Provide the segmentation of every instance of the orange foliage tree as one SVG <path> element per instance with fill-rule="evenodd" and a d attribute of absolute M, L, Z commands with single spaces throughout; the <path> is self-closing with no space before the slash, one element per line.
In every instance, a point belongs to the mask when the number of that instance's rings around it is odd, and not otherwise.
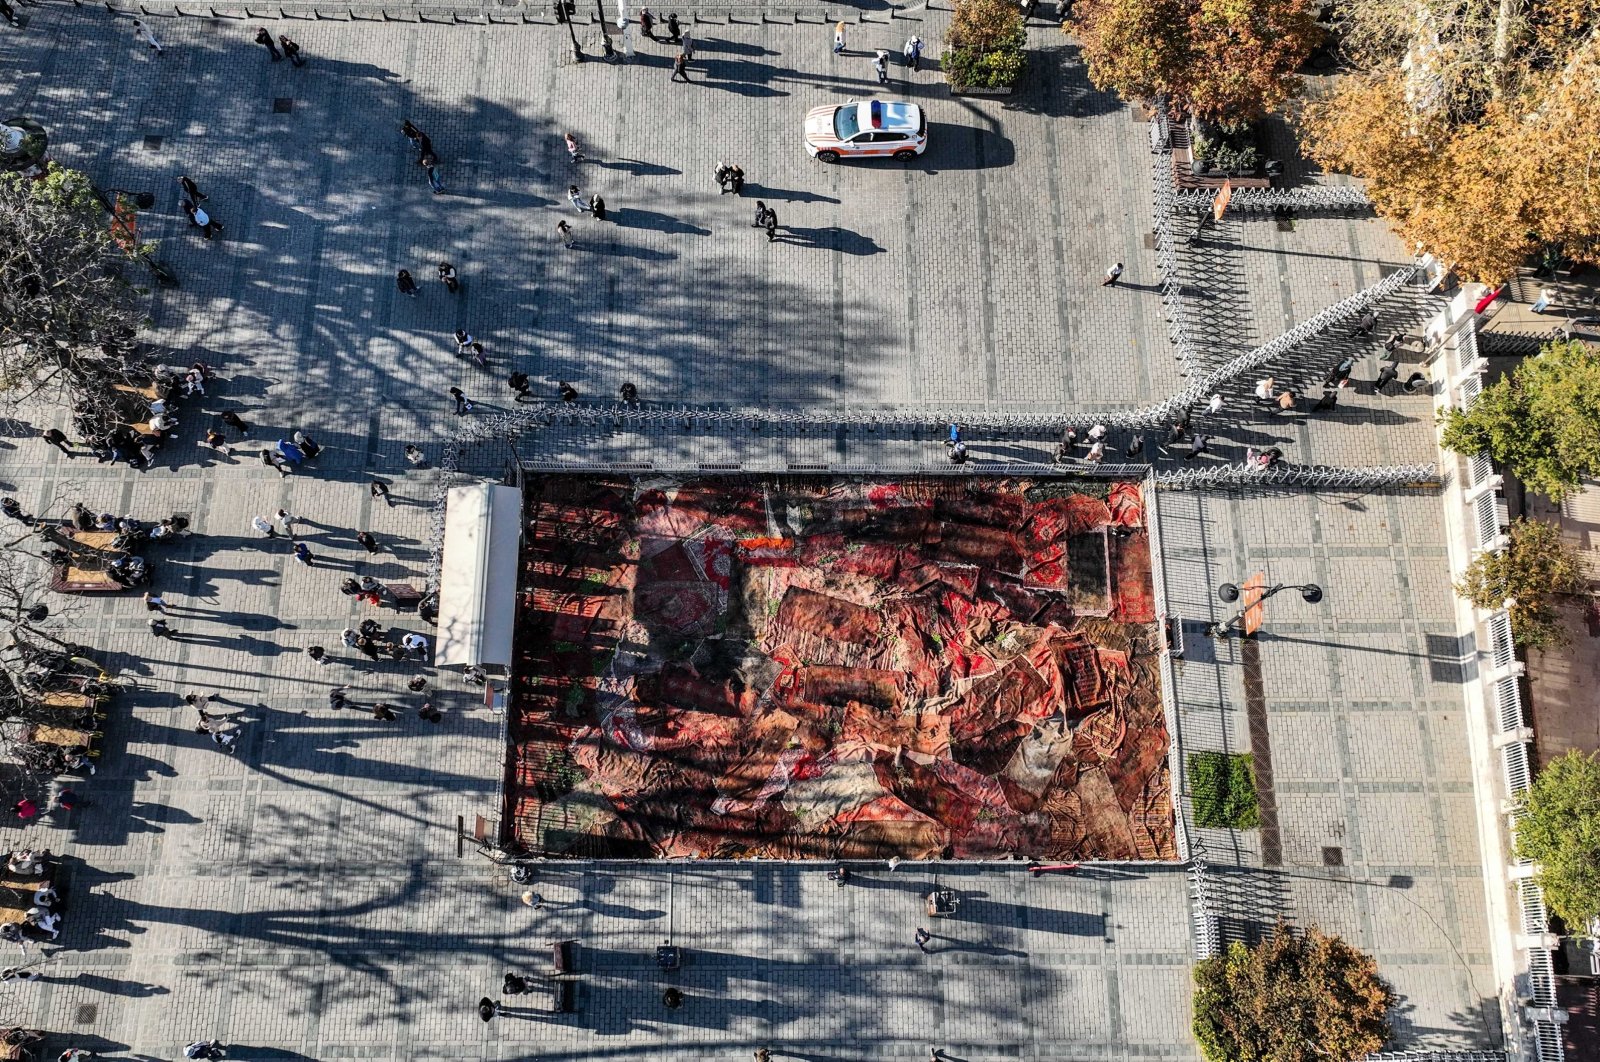
<path fill-rule="evenodd" d="M 1300 117 L 1305 149 L 1321 166 L 1367 178 L 1370 199 L 1403 239 L 1424 246 L 1468 278 L 1493 283 L 1507 278 L 1537 253 L 1594 261 L 1600 253 L 1600 148 L 1593 133 L 1600 97 L 1600 6 L 1566 0 L 1531 0 L 1523 17 L 1508 22 L 1492 16 L 1506 8 L 1477 1 L 1440 7 L 1376 3 L 1364 23 L 1365 0 L 1356 0 L 1346 48 L 1367 70 L 1340 82 L 1330 94 L 1309 103 Z"/>
<path fill-rule="evenodd" d="M 1075 7 L 1073 27 L 1094 83 L 1132 101 L 1165 96 L 1174 109 L 1208 119 L 1231 120 L 1258 118 L 1273 109 L 1300 90 L 1299 68 L 1321 39 L 1321 31 L 1303 0 L 1081 0 Z"/>

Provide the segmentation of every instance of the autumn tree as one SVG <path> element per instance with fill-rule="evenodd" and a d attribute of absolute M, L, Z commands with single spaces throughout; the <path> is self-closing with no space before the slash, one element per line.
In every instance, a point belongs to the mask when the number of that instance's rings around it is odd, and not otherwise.
<path fill-rule="evenodd" d="M 1449 410 L 1442 415 L 1444 447 L 1466 455 L 1486 453 L 1517 477 L 1530 490 L 1558 501 L 1580 486 L 1585 477 L 1600 475 L 1600 355 L 1580 341 L 1559 341 L 1546 345 L 1538 356 L 1523 360 L 1513 371 L 1482 391 L 1469 410 Z"/>
<path fill-rule="evenodd" d="M 1600 187 L 1592 126 L 1600 104 L 1600 6 L 1589 0 L 1427 0 L 1399 5 L 1387 0 L 1353 0 L 1344 6 L 1343 47 L 1359 72 L 1342 80 L 1330 94 L 1307 105 L 1302 120 L 1305 148 L 1323 167 L 1364 177 L 1376 208 L 1408 243 L 1420 243 L 1469 278 L 1495 282 L 1508 278 L 1532 257 L 1593 259 L 1600 250 Z"/>
<path fill-rule="evenodd" d="M 1529 790 L 1520 797 L 1515 840 L 1515 854 L 1539 865 L 1536 879 L 1544 891 L 1545 901 L 1575 934 L 1588 935 L 1600 916 L 1600 760 L 1573 750 L 1541 769 Z"/>
<path fill-rule="evenodd" d="M 1132 101 L 1165 97 L 1173 109 L 1207 119 L 1235 121 L 1261 117 L 1300 91 L 1298 70 L 1321 39 L 1321 31 L 1304 0 L 1081 0 L 1075 7 L 1073 26 L 1094 84 Z"/>
<path fill-rule="evenodd" d="M 1562 538 L 1560 528 L 1552 523 L 1519 519 L 1510 528 L 1508 545 L 1502 549 L 1481 553 L 1471 562 L 1454 589 L 1478 608 L 1493 610 L 1508 607 L 1515 644 L 1526 648 L 1549 649 L 1566 643 L 1568 636 L 1555 606 L 1561 597 L 1580 592 L 1584 586 L 1581 561 L 1575 549 Z"/>
<path fill-rule="evenodd" d="M 1386 1017 L 1395 998 L 1389 986 L 1377 975 L 1375 960 L 1339 939 L 1322 933 L 1314 926 L 1297 935 L 1280 921 L 1271 936 L 1252 947 L 1234 941 L 1223 954 L 1197 963 L 1194 969 L 1195 988 L 1193 1030 L 1207 1062 L 1349 1062 L 1380 1050 L 1392 1035 Z"/>

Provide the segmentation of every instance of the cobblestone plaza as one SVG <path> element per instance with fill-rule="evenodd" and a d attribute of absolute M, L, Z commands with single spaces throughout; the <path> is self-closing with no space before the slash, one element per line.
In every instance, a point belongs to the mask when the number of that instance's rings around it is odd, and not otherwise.
<path fill-rule="evenodd" d="M 518 369 L 551 401 L 561 380 L 601 403 L 631 381 L 648 407 L 814 409 L 839 418 L 823 432 L 666 423 L 645 432 L 563 422 L 519 436 L 521 457 L 566 466 L 643 460 L 689 468 L 781 453 L 790 463 L 904 469 L 946 462 L 939 427 L 891 436 L 853 418 L 964 407 L 998 418 L 1113 410 L 1161 401 L 1188 382 L 1169 340 L 1154 252 L 1150 143 L 1144 114 L 1091 87 L 1070 39 L 1042 23 L 1030 29 L 1031 80 L 1009 101 L 950 97 L 936 63 L 947 10 L 832 9 L 828 22 L 715 16 L 695 25 L 691 84 L 670 83 L 670 52 L 643 40 L 632 63 L 572 62 L 565 27 L 322 20 L 262 23 L 299 41 L 310 64 L 270 63 L 247 19 L 154 16 L 162 56 L 133 41 L 130 18 L 57 3 L 22 8 L 22 29 L 0 28 L 0 78 L 9 108 L 46 124 L 53 157 L 108 186 L 156 193 L 139 224 L 183 283 L 152 295 L 153 340 L 216 366 L 217 380 L 148 473 L 57 453 L 36 437 L 64 415 L 38 402 L 14 412 L 0 446 L 0 485 L 37 512 L 58 496 L 117 514 L 190 513 L 196 535 L 157 554 L 177 640 L 151 639 L 137 594 L 88 600 L 80 639 L 138 683 L 114 708 L 98 773 L 78 787 L 90 803 L 6 836 L 65 855 L 68 919 L 38 982 L 0 985 L 5 1017 L 113 1057 L 170 1058 L 192 1039 L 220 1037 L 236 1059 L 739 1059 L 766 1045 L 778 1059 L 970 1059 L 1197 1058 L 1188 1030 L 1193 937 L 1189 870 L 1183 865 L 1109 864 L 1032 877 L 1019 862 L 871 864 L 837 888 L 817 863 L 552 863 L 535 874 L 543 907 L 457 836 L 457 822 L 498 817 L 502 721 L 457 677 L 335 650 L 340 631 L 373 612 L 336 592 L 344 575 L 427 581 L 439 471 L 405 464 L 408 442 L 437 461 L 457 423 L 446 388 L 460 386 L 485 418 L 514 408 L 504 375 Z M 1182 748 L 1269 752 L 1270 830 L 1197 830 L 1227 935 L 1245 937 L 1283 917 L 1339 933 L 1373 954 L 1403 1000 L 1395 1018 L 1399 1049 L 1501 1047 L 1441 504 L 1432 489 L 1329 492 L 1287 488 L 1157 492 L 1166 600 L 1188 637 L 1173 689 Z M 1373 218 L 1306 216 L 1291 225 L 1231 216 L 1182 259 L 1207 364 L 1252 348 L 1410 262 Z M 1158 471 L 1238 459 L 1246 446 L 1281 446 L 1292 463 L 1355 467 L 1433 462 L 1432 405 L 1358 386 L 1330 416 L 1275 419 L 1251 407 L 1248 378 L 1227 387 L 1205 458 L 1147 449 Z M 913 33 L 930 43 L 922 73 L 893 66 L 890 91 L 927 107 L 933 143 L 918 162 L 823 166 L 804 156 L 799 125 L 807 107 L 875 92 L 870 56 Z M 575 940 L 575 1013 L 554 1016 L 517 1003 L 486 1025 L 473 1008 L 508 972 L 547 973 L 551 940 Z M 1273 582 L 1321 584 L 1321 604 L 1277 599 L 1260 642 L 1208 641 L 1197 628 L 1231 614 L 1214 589 L 1260 570 Z M 239 412 L 262 445 L 303 427 L 325 446 L 315 465 L 280 480 L 244 446 L 230 459 L 195 444 L 221 410 Z M 1374 344 L 1337 330 L 1267 370 L 1301 384 Z M 209 691 L 241 725 L 233 758 L 195 734 L 182 694 Z M 975 462 L 1048 462 L 1050 439 L 1001 432 L 968 437 Z M 282 506 L 299 516 L 318 563 L 307 567 L 249 522 Z M 177 209 L 179 173 L 197 179 L 225 233 L 205 242 Z M 444 193 L 433 196 L 398 128 L 408 117 L 429 134 L 441 156 Z M 353 699 L 411 708 L 397 723 L 327 710 L 327 690 L 348 681 Z M 1383 329 L 1414 326 L 1431 304 L 1412 288 L 1378 306 Z M 442 723 L 419 722 L 404 682 L 419 671 L 437 680 Z M 486 442 L 465 451 L 466 470 L 498 477 L 512 449 Z M 956 917 L 927 920 L 920 898 L 936 886 L 965 897 Z M 575 213 L 565 196 L 569 183 L 608 202 L 609 221 Z M 747 172 L 743 196 L 719 195 L 712 173 L 725 160 Z M 750 223 L 756 199 L 776 208 L 783 231 L 773 244 Z M 487 372 L 454 353 L 458 327 L 486 344 Z M 686 950 L 682 971 L 660 971 L 654 949 L 668 939 Z M 441 257 L 462 273 L 457 297 L 430 279 Z M 845 55 L 829 50 L 836 17 L 852 21 Z M 415 301 L 395 290 L 402 266 L 424 283 Z M 574 166 L 561 141 L 570 130 L 589 156 Z M 362 529 L 388 545 L 371 556 L 353 538 Z M 334 662 L 319 667 L 300 650 L 327 644 Z M 392 483 L 391 505 L 367 491 L 373 476 Z M 580 45 L 596 56 L 598 28 L 579 24 Z M 383 620 L 431 635 L 413 612 Z M 577 231 L 571 250 L 554 236 L 562 217 Z"/>

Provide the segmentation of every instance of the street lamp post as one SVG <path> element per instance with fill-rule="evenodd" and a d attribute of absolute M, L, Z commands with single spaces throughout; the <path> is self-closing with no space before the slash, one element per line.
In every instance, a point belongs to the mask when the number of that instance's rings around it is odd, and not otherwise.
<path fill-rule="evenodd" d="M 1298 590 L 1306 604 L 1316 604 L 1322 600 L 1324 590 L 1316 584 L 1289 584 L 1279 583 L 1265 590 L 1250 607 L 1261 603 L 1285 590 Z M 1220 638 L 1230 637 L 1239 625 L 1248 609 L 1241 609 L 1223 622 L 1208 624 L 1206 634 L 1211 637 Z M 1218 588 L 1218 598 L 1227 603 L 1236 602 L 1241 595 L 1241 589 L 1237 584 L 1225 583 Z"/>

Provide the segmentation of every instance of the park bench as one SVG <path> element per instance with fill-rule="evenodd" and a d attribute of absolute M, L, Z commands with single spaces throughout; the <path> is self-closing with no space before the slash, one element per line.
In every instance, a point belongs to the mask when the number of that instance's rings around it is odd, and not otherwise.
<path fill-rule="evenodd" d="M 556 975 L 571 974 L 573 965 L 572 941 L 551 942 L 553 971 Z"/>

